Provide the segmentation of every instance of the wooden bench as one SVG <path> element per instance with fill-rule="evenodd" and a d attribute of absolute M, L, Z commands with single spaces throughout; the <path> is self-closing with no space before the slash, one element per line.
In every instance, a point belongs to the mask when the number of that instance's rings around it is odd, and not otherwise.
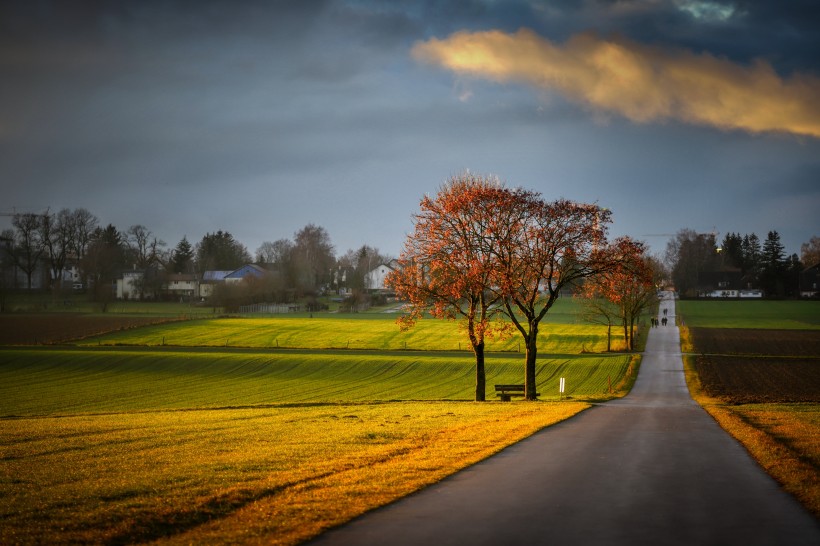
<path fill-rule="evenodd" d="M 495 385 L 495 389 L 497 396 L 501 398 L 501 401 L 511 401 L 512 396 L 525 396 L 525 387 L 522 383 L 521 385 Z M 540 393 L 536 393 L 536 397 L 541 395 Z"/>

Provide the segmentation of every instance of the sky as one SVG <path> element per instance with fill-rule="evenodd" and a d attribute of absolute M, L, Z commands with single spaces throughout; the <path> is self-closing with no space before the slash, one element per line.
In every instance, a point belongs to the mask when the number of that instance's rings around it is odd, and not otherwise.
<path fill-rule="evenodd" d="M 399 255 L 422 197 L 465 170 L 542 193 L 543 198 L 595 203 L 612 211 L 611 236 L 629 235 L 647 242 L 653 254 L 662 255 L 669 237 L 684 228 L 718 235 L 778 232 L 789 255 L 820 230 L 820 5 L 815 0 L 708 1 L 704 0 L 458 1 L 363 0 L 287 1 L 184 0 L 96 1 L 0 0 L 0 213 L 84 208 L 123 231 L 140 223 L 172 248 L 185 236 L 193 243 L 218 230 L 228 231 L 253 254 L 262 242 L 291 237 L 308 223 L 325 227 L 338 255 L 367 244 L 393 257 Z M 10 227 L 10 216 L 0 216 L 0 228 Z"/>

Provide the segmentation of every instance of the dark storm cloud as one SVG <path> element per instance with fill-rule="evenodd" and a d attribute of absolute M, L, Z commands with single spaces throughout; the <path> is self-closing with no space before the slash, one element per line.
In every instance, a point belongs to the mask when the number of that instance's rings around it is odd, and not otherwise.
<path fill-rule="evenodd" d="M 816 181 L 817 142 L 682 126 L 672 121 L 639 125 L 577 107 L 571 99 L 511 83 L 500 85 L 417 64 L 410 55 L 412 44 L 464 30 L 515 32 L 524 27 L 557 44 L 587 30 L 605 38 L 619 37 L 646 47 L 675 48 L 747 66 L 762 58 L 784 79 L 794 72 L 818 75 L 818 20 L 811 2 L 699 2 L 684 0 L 552 1 L 410 1 L 350 0 L 257 2 L 148 0 L 139 2 L 25 1 L 0 3 L 0 180 L 4 180 L 3 208 L 85 207 L 121 229 L 140 222 L 173 245 L 184 233 L 194 242 L 209 230 L 228 229 L 253 251 L 262 241 L 287 237 L 310 221 L 327 227 L 339 251 L 366 243 L 397 253 L 421 194 L 434 191 L 445 178 L 467 168 L 543 192 L 545 196 L 595 201 L 614 210 L 617 232 L 638 235 L 687 227 L 744 230 L 777 229 L 775 216 L 761 199 L 794 204 L 788 243 L 792 248 L 812 236 L 816 223 L 803 208 L 818 196 L 799 192 Z M 738 203 L 755 212 L 754 219 L 721 203 Z M 785 181 L 783 193 L 771 190 Z"/>

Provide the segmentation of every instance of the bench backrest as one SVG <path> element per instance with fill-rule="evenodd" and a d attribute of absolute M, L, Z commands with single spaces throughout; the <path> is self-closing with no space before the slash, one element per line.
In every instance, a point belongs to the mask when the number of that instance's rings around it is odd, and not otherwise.
<path fill-rule="evenodd" d="M 519 391 L 523 392 L 525 389 L 524 385 L 495 385 L 495 391 Z"/>

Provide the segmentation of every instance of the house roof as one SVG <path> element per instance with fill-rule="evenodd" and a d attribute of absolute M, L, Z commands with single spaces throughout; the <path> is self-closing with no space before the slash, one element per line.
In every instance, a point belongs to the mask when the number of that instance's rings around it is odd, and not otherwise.
<path fill-rule="evenodd" d="M 268 271 L 260 266 L 253 264 L 247 264 L 234 271 L 227 274 L 224 278 L 227 279 L 240 279 L 250 275 L 259 278 L 265 275 Z"/>
<path fill-rule="evenodd" d="M 203 275 L 203 281 L 220 281 L 224 280 L 226 276 L 233 272 L 231 271 L 219 271 L 213 270 L 215 271 L 205 271 Z"/>
<path fill-rule="evenodd" d="M 169 274 L 167 278 L 170 281 L 195 281 L 197 277 L 193 274 Z"/>

